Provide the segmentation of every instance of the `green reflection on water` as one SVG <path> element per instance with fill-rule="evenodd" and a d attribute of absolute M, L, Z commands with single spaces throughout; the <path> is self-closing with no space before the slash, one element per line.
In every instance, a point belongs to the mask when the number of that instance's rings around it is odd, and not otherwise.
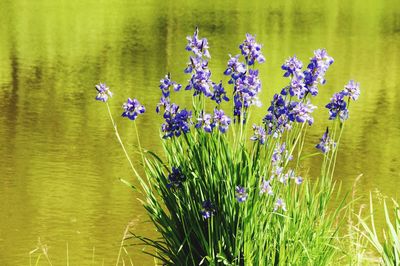
<path fill-rule="evenodd" d="M 279 3 L 266 3 L 262 1 L 242 1 L 225 3 L 217 1 L 57 1 L 2 1 L 0 11 L 0 154 L 0 203 L 0 262 L 4 265 L 28 264 L 28 252 L 34 248 L 38 237 L 50 247 L 49 252 L 54 264 L 66 263 L 66 242 L 69 246 L 70 262 L 76 264 L 91 263 L 93 250 L 95 246 L 95 261 L 99 263 L 104 259 L 106 265 L 115 262 L 121 237 L 127 222 L 134 220 L 134 232 L 150 235 L 155 235 L 143 209 L 136 199 L 139 195 L 130 191 L 116 179 L 123 177 L 134 181 L 114 136 L 103 104 L 94 101 L 94 84 L 105 80 L 116 96 L 110 102 L 116 117 L 120 115 L 120 106 L 127 96 L 137 97 L 147 106 L 148 114 L 138 121 L 143 146 L 160 152 L 158 136 L 160 120 L 152 111 L 159 98 L 158 81 L 170 70 L 175 80 L 183 83 L 189 78 L 182 73 L 189 56 L 184 50 L 186 36 L 198 25 L 201 35 L 209 38 L 212 57 L 210 64 L 214 81 L 228 81 L 222 74 L 229 53 L 238 54 L 237 46 L 248 32 L 255 34 L 264 47 L 267 63 L 260 68 L 263 85 L 262 99 L 266 106 L 272 95 L 286 84 L 280 69 L 283 60 L 294 54 L 306 62 L 316 48 L 326 47 L 336 61 L 327 75 L 327 82 L 314 102 L 318 105 L 315 126 L 309 132 L 308 150 L 313 152 L 313 143 L 317 142 L 327 124 L 324 103 L 352 77 L 360 82 L 363 90 L 359 102 L 353 105 L 341 148 L 336 175 L 349 189 L 358 173 L 364 173 L 359 190 L 365 198 L 370 190 L 378 189 L 388 196 L 397 197 L 400 181 L 398 151 L 400 147 L 400 119 L 396 112 L 400 103 L 399 87 L 400 83 L 400 11 L 394 1 L 283 1 Z M 136 144 L 133 127 L 128 121 L 118 119 L 120 133 L 126 141 L 136 162 L 140 159 L 134 152 Z M 304 172 L 314 175 L 320 160 L 314 157 L 304 164 Z M 132 258 L 151 264 L 152 260 L 142 255 L 137 247 L 132 247 Z M 182 93 L 176 96 L 178 101 L 190 105 L 190 94 Z M 260 120 L 265 109 L 265 105 L 253 117 Z"/>

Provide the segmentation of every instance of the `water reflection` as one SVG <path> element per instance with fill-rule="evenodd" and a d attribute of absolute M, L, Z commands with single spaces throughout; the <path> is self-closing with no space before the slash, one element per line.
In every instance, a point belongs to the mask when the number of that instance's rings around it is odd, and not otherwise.
<path fill-rule="evenodd" d="M 265 104 L 269 103 L 272 94 L 287 84 L 279 67 L 285 58 L 295 54 L 306 62 L 315 48 L 326 47 L 336 60 L 327 76 L 328 82 L 314 102 L 320 106 L 315 115 L 316 125 L 309 133 L 307 148 L 310 153 L 327 124 L 327 112 L 322 107 L 333 92 L 339 90 L 351 78 L 359 80 L 363 90 L 359 102 L 353 106 L 344 136 L 336 174 L 346 188 L 350 187 L 359 173 L 365 174 L 359 186 L 365 198 L 375 187 L 388 196 L 397 196 L 400 173 L 396 172 L 400 165 L 397 153 L 400 147 L 400 119 L 396 111 L 400 103 L 399 87 L 400 33 L 399 11 L 393 8 L 394 1 L 381 1 L 368 5 L 361 1 L 320 2 L 306 1 L 302 4 L 251 2 L 246 3 L 236 2 L 228 6 L 217 1 L 203 1 L 195 4 L 185 1 L 148 1 L 101 3 L 94 1 L 75 3 L 64 1 L 59 5 L 44 0 L 34 4 L 23 1 L 5 1 L 0 11 L 0 104 L 0 184 L 0 217 L 5 217 L 0 223 L 0 262 L 5 265 L 26 264 L 39 236 L 50 246 L 49 253 L 54 264 L 66 263 L 66 242 L 68 241 L 71 265 L 91 263 L 94 246 L 96 262 L 108 264 L 115 262 L 120 240 L 126 224 L 134 220 L 134 231 L 140 234 L 153 235 L 154 231 L 147 221 L 144 210 L 136 200 L 139 195 L 123 186 L 117 178 L 134 179 L 115 139 L 103 105 L 94 101 L 94 84 L 105 80 L 115 94 L 110 104 L 116 117 L 120 116 L 120 106 L 126 97 L 138 97 L 148 107 L 146 116 L 138 121 L 143 146 L 155 151 L 161 150 L 158 134 L 160 118 L 152 111 L 159 98 L 158 81 L 170 70 L 174 80 L 185 82 L 189 78 L 183 72 L 189 56 L 184 50 L 186 36 L 198 25 L 202 36 L 207 36 L 211 45 L 213 80 L 228 80 L 222 73 L 229 55 L 239 53 L 237 46 L 246 32 L 255 33 L 264 46 L 267 63 L 261 67 L 263 86 L 262 98 Z M 137 145 L 132 124 L 125 120 L 118 120 L 120 132 L 131 151 L 134 161 L 140 161 L 134 150 Z M 316 175 L 321 158 L 315 157 L 304 163 L 303 170 Z M 175 97 L 178 102 L 190 106 L 189 94 L 181 93 Z M 137 248 L 132 247 L 132 257 L 151 263 Z M 266 107 L 255 112 L 254 117 L 261 118 Z"/>

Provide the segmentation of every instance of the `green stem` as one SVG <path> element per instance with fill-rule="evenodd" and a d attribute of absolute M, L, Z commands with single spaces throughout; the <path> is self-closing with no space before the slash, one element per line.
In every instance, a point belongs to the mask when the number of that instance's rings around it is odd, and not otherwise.
<path fill-rule="evenodd" d="M 133 164 L 130 158 L 122 141 L 120 136 L 115 122 L 112 116 L 108 103 L 106 101 L 106 104 L 109 116 L 113 125 L 113 126 L 115 133 L 116 136 L 122 148 L 127 159 L 134 174 L 141 180 L 142 180 L 141 176 L 139 175 L 137 171 L 133 165 Z"/>

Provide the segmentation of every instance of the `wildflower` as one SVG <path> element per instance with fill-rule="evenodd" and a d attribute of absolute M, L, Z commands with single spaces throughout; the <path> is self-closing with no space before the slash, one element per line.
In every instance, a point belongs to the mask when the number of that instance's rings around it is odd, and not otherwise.
<path fill-rule="evenodd" d="M 329 119 L 332 120 L 339 116 L 339 117 L 342 122 L 348 118 L 348 112 L 347 105 L 344 99 L 345 95 L 341 92 L 339 93 L 335 93 L 332 97 L 330 101 L 326 106 L 327 109 L 329 109 L 329 113 L 330 115 Z"/>
<path fill-rule="evenodd" d="M 261 144 L 264 144 L 266 140 L 266 132 L 264 127 L 262 126 L 258 126 L 254 124 L 253 127 L 254 135 L 249 139 L 253 141 L 257 141 Z"/>
<path fill-rule="evenodd" d="M 292 102 L 291 105 L 291 109 L 289 112 L 289 118 L 291 121 L 295 121 L 301 123 L 307 122 L 310 125 L 312 125 L 314 121 L 313 116 L 312 118 L 311 114 L 317 106 L 312 105 L 308 99 L 307 103 L 299 102 Z"/>
<path fill-rule="evenodd" d="M 356 101 L 358 98 L 360 94 L 359 83 L 354 81 L 355 80 L 350 80 L 348 84 L 344 86 L 343 92 L 342 90 L 343 95 L 348 96 L 353 100 Z"/>
<path fill-rule="evenodd" d="M 101 101 L 106 102 L 110 96 L 111 97 L 112 97 L 112 93 L 106 85 L 105 83 L 101 83 L 97 85 L 95 85 L 95 87 L 98 93 L 95 99 L 99 101 Z"/>
<path fill-rule="evenodd" d="M 274 211 L 276 211 L 280 208 L 284 211 L 286 212 L 287 211 L 285 202 L 284 202 L 282 198 L 278 198 L 276 202 L 274 207 Z"/>
<path fill-rule="evenodd" d="M 299 185 L 303 182 L 303 178 L 301 176 L 297 176 L 296 178 L 295 176 L 295 182 L 298 186 Z"/>
<path fill-rule="evenodd" d="M 263 122 L 267 130 L 267 134 L 276 137 L 281 134 L 286 130 L 290 130 L 291 126 L 288 114 L 288 105 L 281 95 L 275 94 L 271 103 L 271 105 L 268 109 L 268 114 L 264 117 Z"/>
<path fill-rule="evenodd" d="M 260 106 L 261 104 L 258 98 L 258 94 L 261 90 L 261 82 L 258 76 L 259 73 L 258 70 L 254 70 L 250 69 L 246 75 L 243 75 L 235 81 L 234 92 L 234 116 L 238 117 L 243 116 L 244 118 L 246 114 L 245 111 L 249 106 L 253 105 Z M 245 121 L 245 119 L 242 120 Z"/>
<path fill-rule="evenodd" d="M 213 83 L 213 87 L 214 91 L 212 96 L 211 99 L 212 100 L 216 102 L 218 104 L 220 104 L 222 100 L 227 101 L 229 101 L 229 99 L 226 95 L 226 91 L 224 89 L 222 85 L 222 80 L 219 84 Z"/>
<path fill-rule="evenodd" d="M 166 98 L 162 96 L 159 103 L 157 103 L 156 108 L 156 112 L 158 113 L 160 112 L 160 108 L 163 107 L 165 111 L 170 104 L 169 98 Z"/>
<path fill-rule="evenodd" d="M 172 167 L 172 172 L 168 175 L 168 179 L 170 183 L 166 184 L 168 189 L 173 188 L 180 188 L 182 187 L 182 183 L 186 180 L 186 176 L 182 173 L 180 169 L 175 167 Z"/>
<path fill-rule="evenodd" d="M 171 77 L 169 72 L 165 77 L 165 78 L 160 80 L 160 86 L 159 86 L 162 91 L 163 97 L 169 97 L 170 93 L 170 88 L 172 87 L 175 91 L 179 91 L 182 86 L 181 84 L 177 84 L 177 83 L 171 80 Z"/>
<path fill-rule="evenodd" d="M 204 200 L 202 204 L 203 209 L 200 212 L 204 219 L 207 219 L 214 215 L 216 211 L 216 209 L 214 205 L 211 201 L 207 200 Z"/>
<path fill-rule="evenodd" d="M 296 72 L 293 76 L 289 87 L 289 92 L 291 96 L 297 96 L 299 100 L 300 99 L 303 99 L 305 96 L 307 92 L 307 88 L 304 82 L 304 74 L 300 72 Z"/>
<path fill-rule="evenodd" d="M 209 114 L 205 113 L 202 111 L 201 115 L 198 119 L 197 118 L 198 122 L 195 126 L 197 128 L 203 127 L 204 130 L 209 133 L 211 132 L 214 126 L 214 124 L 212 120 L 212 116 Z"/>
<path fill-rule="evenodd" d="M 287 76 L 293 75 L 301 70 L 303 66 L 302 62 L 295 57 L 297 56 L 293 56 L 285 61 L 285 63 L 280 67 L 285 71 L 284 76 L 285 77 L 289 77 Z"/>
<path fill-rule="evenodd" d="M 227 116 L 225 114 L 223 110 L 214 109 L 214 118 L 213 116 L 214 122 L 213 122 L 215 127 L 218 127 L 221 133 L 225 133 L 229 126 L 231 122 L 231 119 Z"/>
<path fill-rule="evenodd" d="M 248 65 L 253 65 L 256 60 L 259 63 L 264 63 L 265 59 L 261 52 L 261 45 L 257 43 L 256 42 L 255 37 L 247 33 L 246 38 L 243 42 L 239 47 L 241 50 L 242 55 L 244 56 Z"/>
<path fill-rule="evenodd" d="M 197 57 L 201 57 L 204 56 L 208 58 L 210 58 L 210 54 L 208 50 L 209 49 L 208 42 L 206 38 L 204 38 L 200 40 L 198 36 L 198 32 L 199 32 L 198 28 L 196 26 L 196 29 L 193 35 L 194 36 L 187 36 L 186 38 L 188 41 L 186 48 L 187 51 L 192 51 Z"/>
<path fill-rule="evenodd" d="M 192 114 L 191 111 L 187 111 L 186 109 L 180 110 L 178 105 L 174 104 L 169 104 L 166 109 L 164 113 L 165 122 L 162 125 L 162 130 L 165 134 L 162 138 L 170 138 L 174 136 L 179 137 L 182 133 L 186 134 L 190 131 L 190 127 Z"/>
<path fill-rule="evenodd" d="M 314 57 L 310 58 L 310 63 L 307 68 L 304 72 L 304 82 L 307 89 L 307 92 L 314 96 L 318 95 L 318 84 L 325 84 L 324 76 L 330 65 L 334 62 L 333 58 L 328 55 L 325 49 L 319 49 L 314 52 Z"/>
<path fill-rule="evenodd" d="M 322 153 L 327 153 L 332 148 L 330 147 L 334 147 L 337 145 L 333 142 L 334 141 L 330 139 L 329 134 L 328 127 L 320 140 L 320 144 L 319 142 L 316 146 L 316 148 L 322 151 Z"/>
<path fill-rule="evenodd" d="M 235 198 L 236 198 L 238 202 L 242 202 L 246 201 L 246 200 L 248 196 L 248 195 L 245 188 L 240 186 L 236 186 Z"/>
<path fill-rule="evenodd" d="M 272 188 L 271 184 L 270 186 L 270 181 L 266 180 L 263 179 L 262 183 L 261 184 L 260 190 L 260 194 L 262 194 L 266 193 L 271 196 L 274 194 Z"/>
<path fill-rule="evenodd" d="M 230 54 L 229 56 L 230 58 L 227 65 L 227 69 L 224 72 L 225 75 L 229 75 L 231 76 L 231 80 L 228 82 L 231 84 L 233 84 L 235 80 L 246 73 L 246 71 L 245 64 L 242 63 L 238 61 L 239 55 L 237 55 L 233 57 Z"/>
<path fill-rule="evenodd" d="M 135 120 L 139 114 L 141 114 L 145 112 L 145 107 L 142 105 L 140 103 L 137 99 L 134 99 L 128 98 L 126 103 L 123 104 L 123 107 L 124 111 L 122 114 L 123 117 L 127 117 L 131 120 Z"/>

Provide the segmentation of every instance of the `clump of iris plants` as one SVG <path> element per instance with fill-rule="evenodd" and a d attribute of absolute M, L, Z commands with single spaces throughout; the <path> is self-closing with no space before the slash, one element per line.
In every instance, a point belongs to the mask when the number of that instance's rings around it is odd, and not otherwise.
<path fill-rule="evenodd" d="M 339 224 L 338 215 L 343 208 L 343 202 L 339 202 L 336 208 L 327 209 L 334 192 L 333 177 L 337 152 L 345 121 L 349 116 L 348 105 L 359 97 L 359 84 L 352 80 L 339 92 L 334 94 L 327 106 L 327 122 L 331 120 L 316 147 L 319 151 L 321 172 L 320 176 L 310 179 L 302 166 L 304 158 L 311 157 L 303 154 L 303 147 L 309 143 L 308 128 L 314 124 L 312 99 L 318 95 L 320 87 L 326 83 L 325 74 L 334 62 L 325 49 L 315 50 L 308 63 L 304 64 L 295 56 L 289 58 L 282 64 L 283 76 L 287 78 L 287 85 L 269 101 L 269 106 L 264 107 L 265 115 L 261 121 L 253 121 L 250 114 L 253 108 L 260 108 L 262 104 L 259 95 L 262 88 L 261 75 L 258 66 L 267 62 L 262 46 L 253 35 L 247 33 L 236 55 L 229 55 L 226 69 L 223 73 L 227 78 L 227 82 L 213 80 L 209 62 L 211 58 L 210 46 L 206 38 L 201 38 L 197 29 L 192 36 L 187 37 L 188 64 L 183 70 L 189 77 L 186 85 L 173 80 L 169 72 L 160 82 L 160 101 L 155 106 L 155 110 L 160 116 L 160 133 L 165 153 L 161 155 L 142 149 L 138 140 L 146 177 L 142 177 L 135 168 L 117 130 L 107 102 L 112 94 L 105 84 L 96 85 L 98 95 L 96 99 L 106 103 L 117 137 L 135 175 L 140 182 L 145 199 L 143 204 L 162 240 L 134 236 L 143 244 L 153 247 L 151 255 L 164 265 L 324 265 L 333 259 L 338 250 L 335 246 Z M 146 111 L 137 99 L 129 98 L 123 105 L 122 116 L 134 121 Z M 189 91 L 193 101 L 192 107 L 183 107 L 173 102 L 174 94 Z"/>

